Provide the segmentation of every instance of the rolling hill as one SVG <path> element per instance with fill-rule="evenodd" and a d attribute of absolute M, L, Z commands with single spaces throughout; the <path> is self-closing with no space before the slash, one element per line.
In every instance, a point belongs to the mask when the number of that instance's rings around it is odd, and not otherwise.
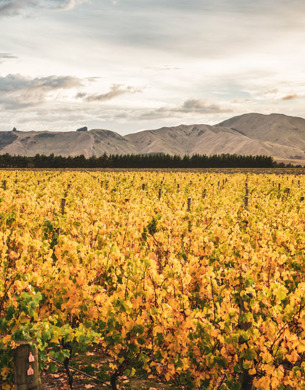
<path fill-rule="evenodd" d="M 87 157 L 94 155 L 98 156 L 104 153 L 111 154 L 126 154 L 165 153 L 181 155 L 190 154 L 219 154 L 223 153 L 251 155 L 269 155 L 280 161 L 299 163 L 305 163 L 305 119 L 279 114 L 266 115 L 251 113 L 231 118 L 214 126 L 201 124 L 197 125 L 182 125 L 174 127 L 164 127 L 159 129 L 142 131 L 124 136 L 112 131 L 95 129 L 88 131 L 64 132 L 36 131 L 24 132 L 18 131 L 0 132 L 0 154 L 6 154 L 32 156 L 36 154 L 51 154 L 67 156 L 73 156 L 83 154 Z"/>

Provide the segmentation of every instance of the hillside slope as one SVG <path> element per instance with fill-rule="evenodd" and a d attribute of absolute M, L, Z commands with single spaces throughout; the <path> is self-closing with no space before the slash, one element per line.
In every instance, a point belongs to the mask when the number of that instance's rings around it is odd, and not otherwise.
<path fill-rule="evenodd" d="M 305 119 L 278 114 L 265 115 L 252 113 L 231 118 L 214 126 L 201 124 L 195 125 L 182 125 L 174 127 L 164 127 L 159 129 L 142 131 L 124 136 L 112 131 L 95 129 L 88 131 L 64 132 L 37 131 L 23 132 L 18 131 L 0 132 L 0 154 L 6 154 L 32 156 L 36 154 L 51 154 L 67 156 L 73 156 L 83 154 L 87 157 L 94 156 L 99 156 L 105 153 L 110 154 L 127 154 L 166 153 L 174 155 L 197 154 L 219 154 L 224 153 L 249 155 L 269 155 L 280 161 L 299 163 L 305 163 Z"/>
<path fill-rule="evenodd" d="M 107 130 L 90 130 L 92 131 L 80 132 L 9 132 L 0 132 L 0 153 L 3 154 L 7 153 L 17 155 L 32 156 L 36 154 L 44 154 L 48 155 L 52 153 L 56 155 L 69 156 L 74 156 L 83 154 L 87 157 L 94 155 L 98 156 L 104 153 L 115 154 L 136 153 L 136 149 L 123 137 L 117 133 Z"/>

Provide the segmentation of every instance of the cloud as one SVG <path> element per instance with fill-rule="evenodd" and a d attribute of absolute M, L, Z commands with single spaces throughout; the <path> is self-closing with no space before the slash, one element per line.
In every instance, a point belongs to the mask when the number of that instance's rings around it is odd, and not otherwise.
<path fill-rule="evenodd" d="M 296 94 L 289 94 L 291 95 L 287 95 L 281 98 L 283 99 L 280 100 L 287 101 L 295 100 L 301 97 L 300 95 Z"/>
<path fill-rule="evenodd" d="M 24 9 L 33 8 L 40 8 L 55 9 L 70 10 L 79 5 L 88 1 L 89 0 L 0 0 L 0 16 L 14 16 L 20 14 Z"/>
<path fill-rule="evenodd" d="M 13 55 L 9 53 L 0 53 L 0 64 L 9 59 L 15 59 L 19 57 Z"/>
<path fill-rule="evenodd" d="M 15 15 L 19 14 L 22 9 L 29 6 L 33 6 L 37 5 L 38 1 L 26 0 L 3 0 L 1 5 L 0 3 L 0 16 L 8 15 L 9 16 Z"/>
<path fill-rule="evenodd" d="M 150 66 L 146 66 L 145 69 L 145 70 L 162 71 L 168 71 L 181 70 L 182 68 L 180 67 L 168 65 L 164 65 L 162 66 L 158 66 L 160 67 L 156 66 L 154 67 Z"/>
<path fill-rule="evenodd" d="M 182 106 L 178 109 L 179 112 L 188 113 L 192 113 L 196 112 L 203 113 L 220 113 L 229 112 L 232 110 L 227 108 L 223 107 L 217 103 L 212 103 L 211 101 L 207 100 L 203 100 L 189 99 L 184 102 Z"/>
<path fill-rule="evenodd" d="M 79 5 L 88 1 L 89 0 L 68 0 L 64 1 L 59 1 L 59 5 L 56 7 L 55 8 L 67 10 L 71 10 L 72 9 L 78 5 Z"/>
<path fill-rule="evenodd" d="M 115 84 L 111 87 L 110 91 L 104 94 L 97 94 L 89 95 L 85 93 L 78 93 L 75 97 L 82 99 L 86 102 L 103 102 L 108 101 L 124 94 L 133 94 L 137 93 L 142 92 L 142 90 L 138 88 L 136 88 L 129 86 L 124 87 L 123 85 L 119 84 Z"/>
<path fill-rule="evenodd" d="M 140 114 L 139 119 L 145 120 L 165 118 L 175 117 L 179 117 L 184 116 L 190 114 L 213 114 L 228 113 L 233 112 L 232 108 L 212 101 L 208 99 L 187 99 L 182 105 L 174 107 L 161 107 L 154 110 L 147 111 Z"/>
<path fill-rule="evenodd" d="M 30 79 L 18 74 L 10 74 L 4 77 L 0 77 L 0 105 L 7 109 L 16 109 L 34 106 L 44 103 L 46 98 L 50 92 L 82 86 L 81 80 L 80 79 L 68 76 L 52 76 Z"/>

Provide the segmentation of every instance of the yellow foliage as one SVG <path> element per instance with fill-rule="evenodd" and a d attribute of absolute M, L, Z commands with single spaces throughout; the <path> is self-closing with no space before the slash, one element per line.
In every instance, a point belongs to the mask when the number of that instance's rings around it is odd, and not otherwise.
<path fill-rule="evenodd" d="M 169 381 L 182 375 L 193 379 L 192 387 L 200 387 L 205 379 L 210 381 L 209 390 L 218 387 L 222 379 L 224 389 L 226 380 L 235 375 L 234 366 L 243 367 L 254 379 L 254 386 L 259 389 L 277 389 L 282 383 L 293 388 L 305 388 L 305 369 L 301 360 L 305 350 L 305 312 L 304 308 L 305 272 L 303 263 L 305 242 L 305 210 L 300 202 L 305 179 L 269 174 L 248 174 L 249 208 L 245 209 L 244 202 L 246 174 L 229 171 L 225 173 L 195 171 L 189 172 L 82 171 L 78 172 L 36 171 L 0 172 L 0 180 L 7 180 L 7 189 L 0 188 L 0 273 L 5 276 L 0 280 L 0 298 L 4 300 L 1 315 L 8 315 L 7 330 L 0 340 L 4 347 L 14 347 L 11 335 L 23 333 L 40 337 L 40 348 L 45 349 L 52 343 L 59 343 L 64 334 L 66 339 L 91 344 L 95 343 L 113 358 L 110 367 L 114 372 L 125 353 L 130 361 L 140 356 L 147 372 L 157 373 Z M 63 196 L 66 200 L 65 214 L 61 214 L 60 202 Z M 289 197 L 277 185 L 291 189 Z M 186 209 L 189 196 L 192 200 L 191 212 Z M 7 375 L 6 367 L 1 367 L 2 376 Z M 158 188 L 162 188 L 162 198 L 158 197 Z"/>

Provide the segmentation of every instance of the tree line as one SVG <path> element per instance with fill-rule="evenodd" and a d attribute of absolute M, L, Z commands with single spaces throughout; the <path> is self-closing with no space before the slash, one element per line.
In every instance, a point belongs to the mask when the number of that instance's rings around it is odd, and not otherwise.
<path fill-rule="evenodd" d="M 228 154 L 210 155 L 212 156 L 198 154 L 181 156 L 165 154 L 137 154 L 114 155 L 105 153 L 101 157 L 94 156 L 87 158 L 83 155 L 65 157 L 53 154 L 45 155 L 37 154 L 31 157 L 27 156 L 17 156 L 6 154 L 0 155 L 0 168 L 261 168 L 284 167 L 291 167 L 291 165 L 280 164 L 276 163 L 272 157 L 260 155 L 256 156 L 246 155 Z"/>

